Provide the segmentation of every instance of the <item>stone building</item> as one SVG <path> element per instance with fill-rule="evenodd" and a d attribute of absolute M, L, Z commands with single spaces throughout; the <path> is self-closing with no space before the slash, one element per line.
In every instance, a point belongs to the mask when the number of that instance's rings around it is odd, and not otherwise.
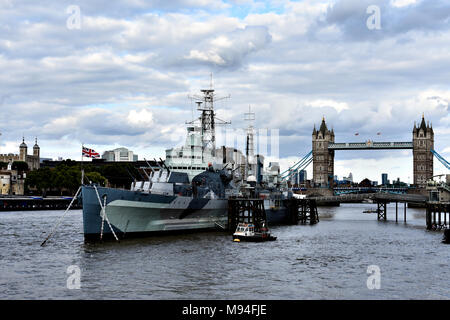
<path fill-rule="evenodd" d="M 412 142 L 401 142 L 396 144 L 405 145 L 401 148 L 409 149 L 413 148 L 413 167 L 414 185 L 424 190 L 427 184 L 427 180 L 432 179 L 433 175 L 433 154 L 431 150 L 434 149 L 434 132 L 431 124 L 426 122 L 423 115 L 422 120 L 419 126 L 414 123 Z M 335 136 L 333 130 L 329 131 L 323 118 L 319 131 L 315 126 L 312 135 L 313 174 L 313 181 L 316 186 L 325 187 L 333 186 L 334 166 L 334 148 L 329 151 L 329 145 L 335 142 Z M 370 149 L 374 148 L 373 141 L 368 140 L 365 145 L 361 144 L 357 149 Z M 396 142 L 389 143 L 379 143 L 383 146 L 377 149 L 392 149 Z"/>
<path fill-rule="evenodd" d="M 17 170 L 0 170 L 0 195 L 24 195 L 24 189 L 25 183 L 26 173 L 22 172 L 18 172 Z"/>
<path fill-rule="evenodd" d="M 334 130 L 328 130 L 325 120 L 325 118 L 323 118 L 320 128 L 317 131 L 315 125 L 312 135 L 312 150 L 314 162 L 313 163 L 313 182 L 317 185 L 324 187 L 329 186 L 332 181 L 334 173 L 334 150 L 329 150 L 328 147 L 329 143 L 335 143 L 335 137 Z"/>
<path fill-rule="evenodd" d="M 414 180 L 414 184 L 420 187 L 426 187 L 427 180 L 433 178 L 433 155 L 431 151 L 434 147 L 434 134 L 433 130 L 432 125 L 426 123 L 423 115 L 422 120 L 420 126 L 416 126 L 414 123 L 413 136 L 413 162 Z"/>
<path fill-rule="evenodd" d="M 40 148 L 37 143 L 37 137 L 35 140 L 35 144 L 33 147 L 33 154 L 28 156 L 28 148 L 23 137 L 23 140 L 19 147 L 19 154 L 0 154 L 0 161 L 2 162 L 11 163 L 15 161 L 22 161 L 27 163 L 29 170 L 35 170 L 40 168 Z"/>

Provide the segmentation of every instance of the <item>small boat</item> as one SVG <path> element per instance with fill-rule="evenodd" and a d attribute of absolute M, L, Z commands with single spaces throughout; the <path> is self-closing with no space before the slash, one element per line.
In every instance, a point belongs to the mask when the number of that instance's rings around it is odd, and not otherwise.
<path fill-rule="evenodd" d="M 252 242 L 275 241 L 278 237 L 272 236 L 265 224 L 263 223 L 261 228 L 258 229 L 254 224 L 239 223 L 233 236 L 233 241 L 236 242 L 247 241 Z"/>
<path fill-rule="evenodd" d="M 377 210 L 369 209 L 371 210 L 364 210 L 363 213 L 377 213 Z"/>

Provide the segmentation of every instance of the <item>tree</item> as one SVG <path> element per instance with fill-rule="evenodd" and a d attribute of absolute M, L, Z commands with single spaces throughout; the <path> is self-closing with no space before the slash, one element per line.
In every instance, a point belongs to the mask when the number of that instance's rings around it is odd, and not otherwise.
<path fill-rule="evenodd" d="M 86 173 L 86 178 L 93 183 L 96 183 L 102 186 L 105 186 L 107 182 L 107 179 L 97 172 L 90 172 Z"/>
<path fill-rule="evenodd" d="M 103 176 L 107 179 L 110 184 L 117 187 L 126 187 L 130 185 L 133 180 L 132 176 L 134 177 L 138 177 L 137 169 L 131 164 L 109 164 L 99 168 L 98 170 L 101 174 Z"/>
<path fill-rule="evenodd" d="M 29 169 L 28 164 L 26 162 L 22 161 L 14 161 L 12 164 L 12 170 L 23 171 L 28 171 Z"/>

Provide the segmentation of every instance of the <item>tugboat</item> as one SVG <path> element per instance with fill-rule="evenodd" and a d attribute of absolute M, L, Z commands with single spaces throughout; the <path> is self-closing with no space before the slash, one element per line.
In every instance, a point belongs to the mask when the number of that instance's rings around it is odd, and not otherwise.
<path fill-rule="evenodd" d="M 253 242 L 274 241 L 278 238 L 271 235 L 268 229 L 265 225 L 265 223 L 262 224 L 261 229 L 256 226 L 257 225 L 244 223 L 239 223 L 233 236 L 233 241 L 236 242 L 244 241 Z"/>

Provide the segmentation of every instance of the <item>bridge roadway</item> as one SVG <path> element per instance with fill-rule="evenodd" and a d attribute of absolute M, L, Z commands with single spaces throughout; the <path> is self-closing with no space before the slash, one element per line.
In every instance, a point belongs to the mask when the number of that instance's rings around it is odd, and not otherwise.
<path fill-rule="evenodd" d="M 337 196 L 326 196 L 312 197 L 308 199 L 314 199 L 318 202 L 323 203 L 338 203 L 349 203 L 360 202 L 364 200 L 372 200 L 375 202 L 406 202 L 421 203 L 425 203 L 429 200 L 428 196 L 421 195 L 403 194 L 377 193 L 368 193 L 364 194 L 349 194 Z"/>
<path fill-rule="evenodd" d="M 330 150 L 357 150 L 380 149 L 413 149 L 413 142 L 381 142 L 368 141 L 364 142 L 342 143 L 329 143 L 328 148 Z"/>

